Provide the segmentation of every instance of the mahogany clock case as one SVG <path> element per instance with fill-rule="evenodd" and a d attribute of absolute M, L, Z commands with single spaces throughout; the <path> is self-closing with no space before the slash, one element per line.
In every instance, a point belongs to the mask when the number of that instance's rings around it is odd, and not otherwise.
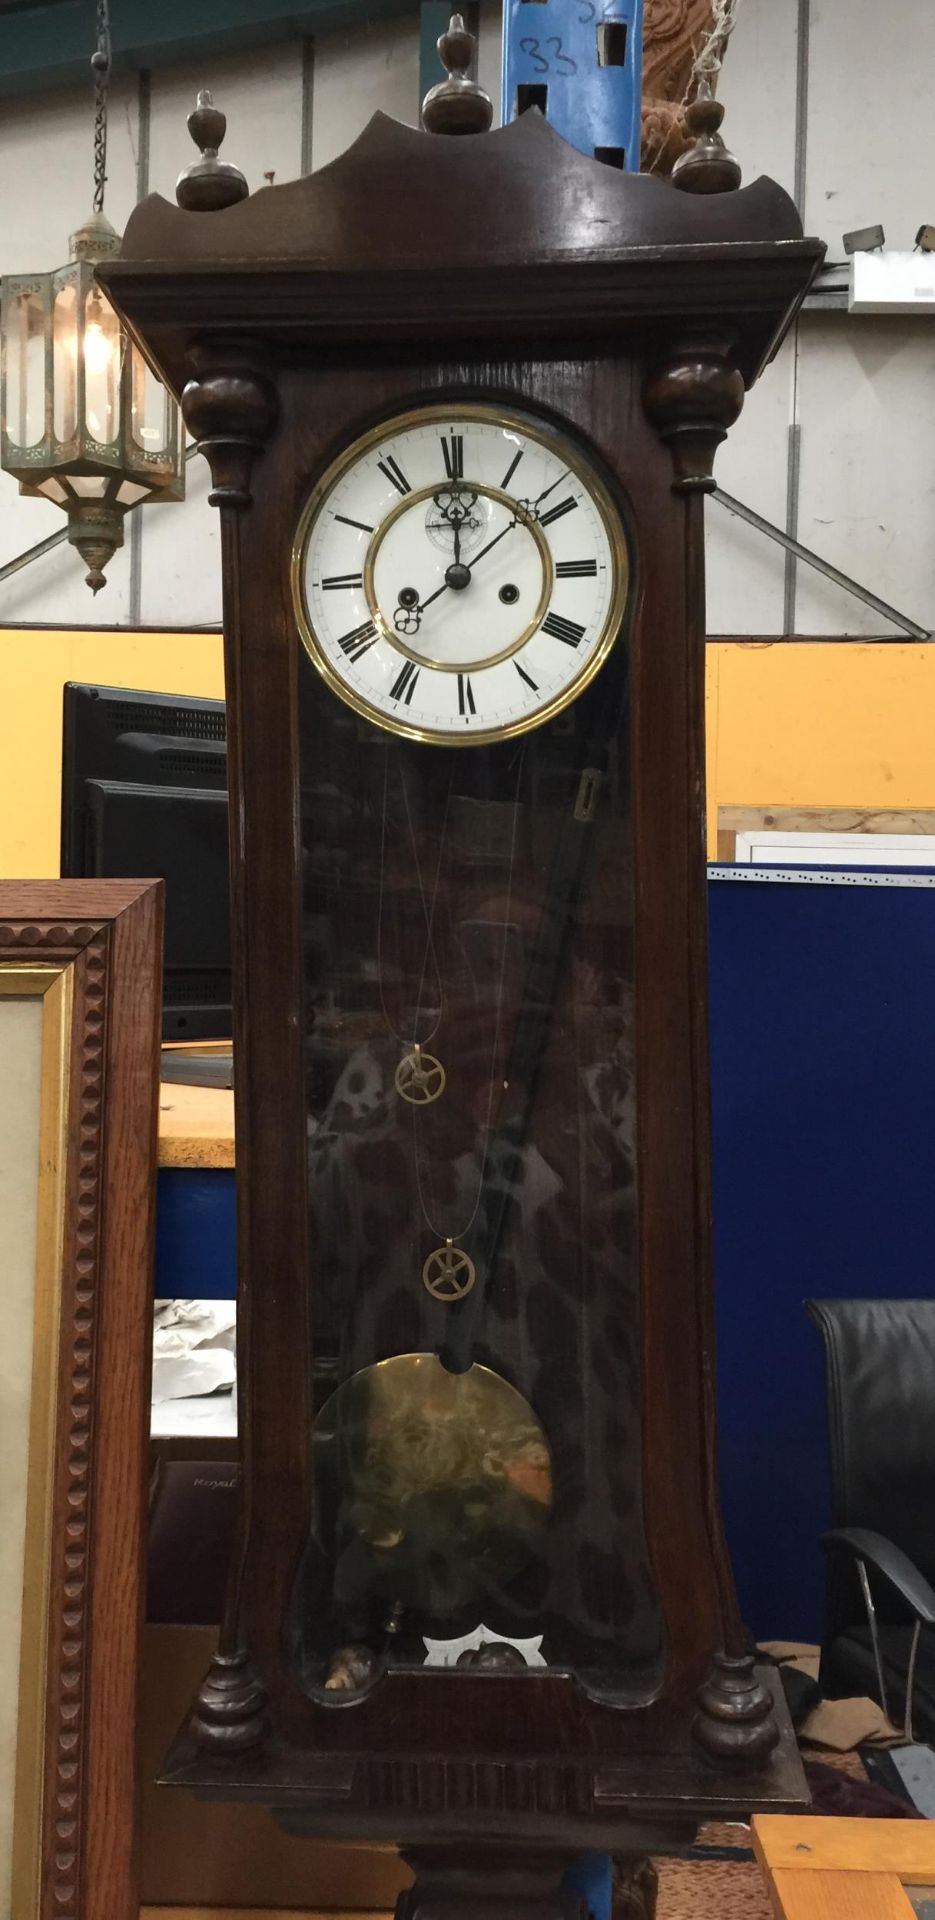
<path fill-rule="evenodd" d="M 678 1824 L 706 1809 L 797 1805 L 804 1795 L 790 1730 L 763 1677 L 708 1694 L 714 1739 L 698 1744 L 696 1698 L 719 1648 L 745 1663 L 715 1492 L 705 1002 L 702 497 L 716 446 L 806 288 L 822 249 L 802 239 L 792 203 L 769 182 L 701 204 L 654 180 L 618 176 L 572 152 L 539 122 L 461 142 L 415 134 L 380 117 L 332 168 L 214 215 L 183 214 L 150 200 L 130 220 L 122 260 L 105 269 L 108 292 L 185 403 L 187 423 L 209 457 L 222 518 L 235 936 L 244 1534 L 218 1665 L 166 1769 L 171 1781 L 294 1808 L 318 1832 L 397 1840 L 534 1836 L 546 1815 L 556 1843 L 633 1842 L 637 1815 Z M 533 1400 L 554 1447 L 563 1557 L 534 1591 L 492 1595 L 500 1633 L 545 1613 L 556 1664 L 514 1674 L 416 1668 L 412 1650 L 360 1695 L 322 1697 L 328 1576 L 309 1554 L 315 1393 L 390 1351 L 433 1351 L 450 1317 L 418 1284 L 426 1232 L 400 1189 L 403 1137 L 369 1139 L 360 1103 L 369 1070 L 388 1071 L 372 981 L 379 884 L 374 842 L 390 832 L 386 931 L 398 975 L 413 973 L 401 775 L 429 866 L 449 807 L 441 944 L 452 939 L 454 893 L 469 919 L 504 887 L 495 870 L 506 818 L 518 802 L 515 922 L 537 927 L 595 739 L 607 775 L 531 1102 L 531 1138 L 557 1164 L 559 1202 L 538 1242 L 514 1208 L 498 1299 L 477 1351 Z M 396 410 L 467 397 L 523 411 L 577 438 L 606 475 L 623 517 L 633 578 L 626 624 L 604 667 L 577 702 L 526 739 L 458 753 L 369 731 L 318 676 L 300 644 L 292 596 L 291 549 L 310 490 L 343 448 Z M 635 1114 L 582 1122 L 567 1094 L 570 1059 L 613 1062 L 609 1100 Z M 472 1015 L 451 969 L 468 1085 Z M 310 1633 L 295 1576 L 302 1563 L 322 1608 Z M 505 975 L 519 981 L 530 951 L 521 934 Z M 326 1141 L 339 1087 L 346 1110 Z"/>
<path fill-rule="evenodd" d="M 559 1593 L 501 1597 L 492 1631 L 558 1636 L 557 1667 L 579 1666 L 614 1696 L 649 1701 L 666 1675 L 662 1699 L 641 1714 L 639 1743 L 673 1738 L 672 1699 L 691 1705 L 712 1653 L 729 1632 L 730 1575 L 711 1549 L 710 1460 L 684 1436 L 704 1433 L 695 1353 L 708 1336 L 694 1281 L 700 1260 L 690 1125 L 694 1036 L 677 915 L 686 929 L 700 821 L 680 845 L 668 822 L 695 770 L 685 682 L 702 667 L 686 660 L 686 583 L 678 563 L 686 504 L 670 491 L 670 458 L 642 413 L 640 361 L 627 357 L 598 365 L 494 363 L 283 370 L 278 383 L 281 412 L 293 429 L 274 437 L 255 473 L 248 566 L 239 582 L 245 627 L 244 716 L 236 750 L 249 787 L 285 737 L 298 742 L 288 805 L 300 809 L 289 930 L 278 916 L 277 971 L 298 961 L 294 991 L 307 1031 L 277 1103 L 293 1102 L 292 1169 L 267 1167 L 267 1194 L 293 1213 L 288 1264 L 276 1278 L 278 1314 L 270 1313 L 270 1259 L 250 1310 L 264 1319 L 262 1347 L 275 1343 L 276 1409 L 288 1408 L 294 1471 L 285 1479 L 269 1401 L 253 1411 L 258 1459 L 240 1604 L 279 1738 L 302 1754 L 379 1752 L 387 1746 L 388 1689 L 406 1692 L 404 1751 L 471 1753 L 487 1738 L 496 1750 L 552 1751 L 562 1723 L 562 1752 L 630 1753 L 636 1732 L 632 1715 L 597 1706 L 575 1681 L 539 1670 L 520 1679 L 524 1700 L 493 1701 L 493 1678 L 396 1671 L 351 1709 L 320 1701 L 321 1661 L 336 1638 L 328 1596 L 313 1578 L 298 1655 L 312 1676 L 313 1702 L 283 1651 L 283 1605 L 307 1542 L 313 1502 L 308 1435 L 316 1408 L 305 1326 L 306 1284 L 311 1343 L 336 1380 L 394 1352 L 433 1352 L 449 1331 L 452 1310 L 431 1302 L 418 1280 L 426 1245 L 409 1190 L 409 1113 L 395 1102 L 391 1138 L 356 1139 L 347 1076 L 364 1070 L 352 1042 L 368 1009 L 359 984 L 375 954 L 381 799 L 389 779 L 396 831 L 405 832 L 398 777 L 425 821 L 424 866 L 432 871 L 448 794 L 467 811 L 476 850 L 479 814 L 510 810 L 522 744 L 460 752 L 399 742 L 358 721 L 319 679 L 296 639 L 287 557 L 308 490 L 341 447 L 396 405 L 476 391 L 556 419 L 587 437 L 627 505 L 634 569 L 632 643 L 625 631 L 600 675 L 567 717 L 529 735 L 521 793 L 539 792 L 537 844 L 523 854 L 514 885 L 518 921 L 538 921 L 563 817 L 572 810 L 582 772 L 603 754 L 616 760 L 594 860 L 600 909 L 579 910 L 574 963 L 595 981 L 592 1026 L 568 976 L 560 986 L 536 1091 L 533 1137 L 563 1186 L 562 1206 L 545 1210 L 545 1238 L 508 1249 L 507 1296 L 477 1355 L 529 1394 L 557 1453 Z M 596 1223 L 580 1219 L 579 1116 L 567 1100 L 574 1054 L 581 1076 L 619 1055 L 612 1100 L 638 1089 L 636 1137 L 621 1144 L 586 1131 L 584 1150 L 605 1161 Z M 636 783 L 652 781 L 640 855 L 646 886 L 633 954 L 629 740 Z M 300 1154 L 307 1130 L 302 1068 L 308 1069 L 314 1121 L 308 1283 L 294 1251 L 306 1241 Z M 642 1331 L 666 1356 L 640 1391 L 637 1247 L 642 1246 Z M 261 818 L 247 874 L 271 861 L 290 829 Z M 483 867 L 455 880 L 466 919 L 492 877 Z M 397 879 L 394 926 L 416 914 L 412 867 Z M 472 1710 L 452 1710 L 450 1687 L 486 1690 Z M 324 1009 L 330 1006 L 352 1043 L 335 1043 Z M 677 1360 L 675 1418 L 663 1377 Z M 606 1642 L 624 1652 L 623 1672 L 610 1671 Z M 655 897 L 649 877 L 665 865 L 669 885 Z M 657 1156 L 645 1150 L 654 1126 L 665 1130 Z M 672 835 L 669 852 L 652 844 L 660 827 Z M 631 645 L 635 716 L 627 713 Z"/>
<path fill-rule="evenodd" d="M 580 1776 L 590 1824 L 646 1778 L 646 1755 L 680 1749 L 695 1798 L 726 1791 L 689 1749 L 694 1697 L 715 1648 L 730 1638 L 732 1597 L 713 1504 L 698 1353 L 709 1359 L 707 1313 L 694 1282 L 704 1257 L 693 1190 L 700 1144 L 689 1127 L 698 1042 L 683 956 L 701 827 L 690 703 L 702 662 L 685 657 L 692 622 L 680 566 L 686 503 L 671 491 L 671 459 L 643 414 L 641 362 L 627 357 L 587 368 L 562 362 L 494 363 L 283 370 L 278 385 L 282 417 L 296 424 L 271 442 L 255 475 L 248 564 L 239 584 L 249 647 L 238 664 L 245 695 L 237 748 L 248 794 L 286 737 L 298 742 L 285 817 L 247 811 L 247 873 L 291 859 L 289 922 L 275 911 L 277 973 L 291 967 L 306 1038 L 275 1090 L 277 1117 L 260 1194 L 251 1180 L 251 1236 L 270 1232 L 269 1203 L 290 1212 L 289 1261 L 264 1260 L 250 1305 L 270 1367 L 262 1405 L 253 1400 L 255 1464 L 239 1620 L 270 1700 L 274 1740 L 238 1762 L 180 1756 L 179 1779 L 238 1781 L 312 1811 L 324 1831 L 359 1825 L 358 1755 L 560 1755 L 572 1773 L 595 1748 L 607 1766 L 596 1808 Z M 415 1650 L 351 1709 L 322 1701 L 327 1654 L 358 1627 L 332 1610 L 328 1573 L 307 1550 L 313 1494 L 307 1436 L 323 1390 L 392 1352 L 432 1352 L 447 1335 L 453 1311 L 430 1300 L 417 1279 L 428 1245 L 409 1188 L 409 1116 L 400 1102 L 379 1129 L 353 1074 L 389 1074 L 386 1035 L 374 1037 L 374 992 L 360 993 L 377 949 L 381 798 L 389 782 L 397 868 L 386 873 L 385 946 L 407 927 L 419 937 L 397 958 L 410 982 L 418 972 L 421 929 L 398 781 L 404 779 L 427 871 L 434 871 L 442 814 L 461 809 L 473 859 L 449 873 L 465 921 L 494 881 L 476 857 L 479 831 L 494 836 L 519 789 L 527 837 L 513 885 L 517 922 L 535 925 L 585 768 L 610 761 L 590 873 L 593 896 L 577 907 L 574 966 L 560 985 L 536 1085 L 533 1139 L 564 1189 L 533 1237 L 515 1226 L 497 1312 L 476 1353 L 530 1396 L 557 1454 L 551 1590 L 491 1595 L 493 1633 L 552 1638 L 556 1671 L 502 1679 L 414 1672 Z M 633 563 L 632 620 L 591 689 L 562 717 L 517 743 L 465 753 L 402 742 L 369 728 L 324 686 L 297 641 L 286 557 L 309 488 L 340 447 L 396 405 L 479 390 L 586 435 L 625 505 Z M 609 1104 L 639 1092 L 635 1135 L 616 1137 L 605 1112 L 599 1132 L 567 1099 L 574 1058 L 583 1083 L 604 1063 Z M 304 1235 L 301 1152 L 307 1128 L 303 1066 L 313 1120 L 308 1308 L 295 1250 Z M 634 951 L 631 768 L 643 801 L 642 910 Z M 771 1770 L 743 1789 L 775 1804 L 797 1799 L 796 1783 Z M 436 1124 L 437 1160 L 450 1163 L 459 1145 L 459 1109 Z M 399 1809 L 374 1807 L 368 1785 L 367 1827 L 404 1835 Z M 475 1624 L 469 1605 L 460 1617 L 417 1622 L 437 1638 Z M 599 1704 L 602 1694 L 645 1706 L 639 1718 Z M 667 1359 L 639 1372 L 641 1338 Z M 282 1164 L 286 1097 L 292 1109 L 288 1174 Z M 440 937 L 447 992 L 457 1001 L 458 985 Z M 581 1151 L 603 1168 L 582 1185 Z M 289 1656 L 284 1657 L 284 1601 L 289 1597 Z M 317 1396 L 308 1347 L 319 1359 Z"/>

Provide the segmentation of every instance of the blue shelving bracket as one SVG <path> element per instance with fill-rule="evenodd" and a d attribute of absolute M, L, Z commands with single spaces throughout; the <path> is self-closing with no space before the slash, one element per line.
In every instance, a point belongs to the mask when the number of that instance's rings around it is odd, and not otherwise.
<path fill-rule="evenodd" d="M 501 113 L 504 123 L 531 107 L 539 107 L 555 130 L 582 152 L 624 170 L 639 171 L 643 0 L 504 0 Z"/>

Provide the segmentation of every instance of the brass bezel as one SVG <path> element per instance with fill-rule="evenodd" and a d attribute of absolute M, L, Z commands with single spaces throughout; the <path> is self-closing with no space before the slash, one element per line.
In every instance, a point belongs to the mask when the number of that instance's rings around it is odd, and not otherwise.
<path fill-rule="evenodd" d="M 620 633 L 627 607 L 630 579 L 629 550 L 621 514 L 605 481 L 573 437 L 539 416 L 491 403 L 453 400 L 408 408 L 383 420 L 358 437 L 334 459 L 316 483 L 300 515 L 291 547 L 290 578 L 294 610 L 301 642 L 320 676 L 345 705 L 384 733 L 430 745 L 461 748 L 510 739 L 541 726 L 571 705 L 596 676 Z M 581 671 L 552 700 L 532 714 L 507 725 L 461 735 L 421 728 L 386 714 L 355 693 L 342 678 L 317 638 L 305 597 L 303 562 L 314 521 L 338 479 L 367 452 L 394 434 L 440 419 L 480 420 L 560 446 L 569 469 L 588 492 L 604 525 L 614 569 L 611 600 L 601 637 Z M 393 644 L 406 653 L 394 632 Z"/>

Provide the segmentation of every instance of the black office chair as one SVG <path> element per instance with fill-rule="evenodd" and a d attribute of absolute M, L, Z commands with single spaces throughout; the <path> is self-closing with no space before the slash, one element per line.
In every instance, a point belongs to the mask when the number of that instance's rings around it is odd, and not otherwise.
<path fill-rule="evenodd" d="M 912 1737 L 935 1741 L 935 1636 L 923 1631 L 935 1625 L 935 1300 L 806 1301 L 806 1310 L 822 1336 L 825 1350 L 834 1526 L 821 1540 L 829 1555 L 828 1619 L 819 1680 L 827 1698 L 870 1695 Z"/>

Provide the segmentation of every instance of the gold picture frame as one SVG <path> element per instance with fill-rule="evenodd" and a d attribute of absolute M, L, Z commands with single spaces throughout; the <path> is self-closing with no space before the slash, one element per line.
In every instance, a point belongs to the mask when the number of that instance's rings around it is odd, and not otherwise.
<path fill-rule="evenodd" d="M 0 882 L 0 1245 L 4 1250 L 4 1283 L 0 1291 L 0 1517 L 5 1545 L 0 1567 L 0 1913 L 30 1920 L 137 1920 L 136 1695 L 144 1546 L 160 1012 L 162 883 L 88 882 Z"/>

